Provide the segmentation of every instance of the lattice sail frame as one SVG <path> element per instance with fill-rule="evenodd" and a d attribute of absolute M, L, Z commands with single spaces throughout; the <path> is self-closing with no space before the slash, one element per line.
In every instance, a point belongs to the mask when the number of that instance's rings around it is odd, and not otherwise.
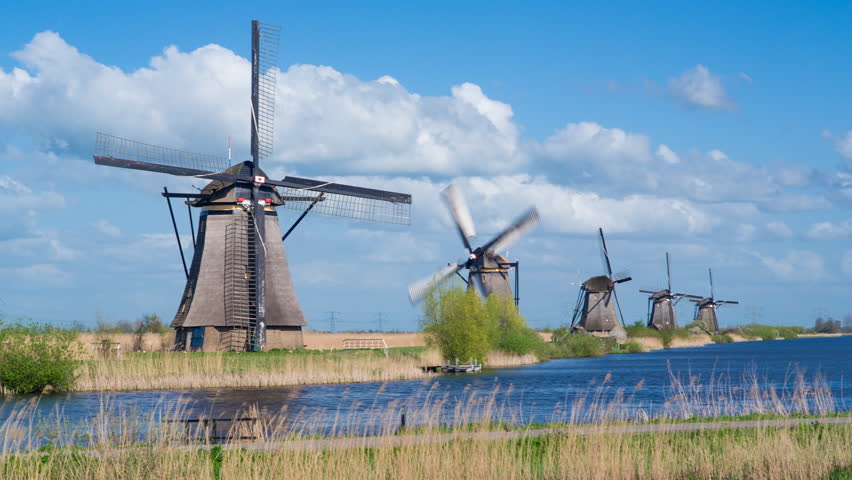
<path fill-rule="evenodd" d="M 281 27 L 257 21 L 258 40 L 257 51 L 257 58 L 253 61 L 257 77 L 257 100 L 256 125 L 257 131 L 252 133 L 258 136 L 258 160 L 263 160 L 272 157 L 273 153 L 275 114 L 275 103 L 277 74 L 279 70 L 278 61 L 280 45 Z"/>
<path fill-rule="evenodd" d="M 316 201 L 311 210 L 312 214 L 317 213 L 326 215 L 398 225 L 410 225 L 410 216 L 411 203 L 393 202 L 383 200 L 338 194 L 325 192 L 321 194 L 307 189 L 303 189 L 287 187 L 278 187 L 285 202 L 282 208 L 304 211 L 312 202 Z"/>
<path fill-rule="evenodd" d="M 203 154 L 143 143 L 103 133 L 97 131 L 94 155 L 98 156 L 111 157 L 140 162 L 184 168 L 219 172 L 229 168 L 229 163 L 227 157 Z"/>

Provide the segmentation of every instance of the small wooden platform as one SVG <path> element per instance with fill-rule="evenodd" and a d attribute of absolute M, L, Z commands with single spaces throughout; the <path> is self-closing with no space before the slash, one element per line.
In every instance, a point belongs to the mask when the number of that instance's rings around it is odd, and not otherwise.
<path fill-rule="evenodd" d="M 477 363 L 472 363 L 470 364 L 452 364 L 432 366 L 427 366 L 421 367 L 425 372 L 444 373 L 478 373 L 482 370 L 482 365 Z"/>

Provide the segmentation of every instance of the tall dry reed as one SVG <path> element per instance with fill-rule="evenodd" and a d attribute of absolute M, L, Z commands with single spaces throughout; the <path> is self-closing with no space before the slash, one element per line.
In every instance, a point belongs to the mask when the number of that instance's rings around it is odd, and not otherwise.
<path fill-rule="evenodd" d="M 268 354 L 203 354 L 165 353 L 128 355 L 121 359 L 113 359 L 89 361 L 83 365 L 75 390 L 85 391 L 216 388 L 214 387 L 262 387 L 311 384 L 387 381 L 421 378 L 427 375 L 421 370 L 422 360 L 415 356 L 384 356 L 362 352 L 351 354 L 302 355 Z"/>
<path fill-rule="evenodd" d="M 76 435 L 54 440 L 52 448 L 33 453 L 32 448 L 38 445 L 38 430 L 24 410 L 0 425 L 0 476 L 10 479 L 121 478 L 162 478 L 177 475 L 187 478 L 392 478 L 396 479 L 441 478 L 453 479 L 482 478 L 675 479 L 697 478 L 794 479 L 826 478 L 830 472 L 852 468 L 852 425 L 806 425 L 679 432 L 675 424 L 665 423 L 656 426 L 657 432 L 641 434 L 617 434 L 600 427 L 589 428 L 569 425 L 538 436 L 531 432 L 509 435 L 504 425 L 487 422 L 469 425 L 468 420 L 481 417 L 478 410 L 490 410 L 489 417 L 505 407 L 493 394 L 459 403 L 452 414 L 455 425 L 465 425 L 448 434 L 438 414 L 431 425 L 396 433 L 389 414 L 385 431 L 379 436 L 353 436 L 331 440 L 313 437 L 309 427 L 295 434 L 280 417 L 267 419 L 238 433 L 257 437 L 256 442 L 231 444 L 223 447 L 187 442 L 184 429 L 162 421 L 186 414 L 179 406 L 167 405 L 145 417 L 111 413 L 108 404 Z M 590 391 L 586 398 L 602 398 L 600 391 Z M 244 413 L 257 416 L 256 409 Z"/>

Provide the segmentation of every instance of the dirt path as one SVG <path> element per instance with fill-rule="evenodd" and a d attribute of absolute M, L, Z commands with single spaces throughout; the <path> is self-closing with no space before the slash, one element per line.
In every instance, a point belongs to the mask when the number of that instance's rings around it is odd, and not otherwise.
<path fill-rule="evenodd" d="M 360 448 L 400 447 L 461 440 L 477 439 L 493 441 L 500 441 L 533 438 L 556 433 L 569 433 L 575 435 L 660 433 L 687 432 L 736 428 L 767 428 L 790 427 L 805 424 L 824 424 L 843 425 L 852 424 L 852 417 L 822 417 L 812 418 L 687 423 L 595 426 L 583 426 L 549 429 L 522 430 L 505 432 L 444 433 L 416 435 L 407 435 L 321 439 L 259 443 L 236 443 L 227 445 L 222 448 L 248 449 L 253 451 L 306 450 L 330 450 Z"/>

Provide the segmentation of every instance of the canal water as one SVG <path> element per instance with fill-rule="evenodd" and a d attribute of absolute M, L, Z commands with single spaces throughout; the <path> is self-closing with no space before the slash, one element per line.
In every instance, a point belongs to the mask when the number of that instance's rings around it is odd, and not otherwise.
<path fill-rule="evenodd" d="M 614 354 L 597 358 L 563 359 L 522 367 L 486 370 L 479 374 L 437 375 L 424 380 L 375 383 L 297 386 L 256 389 L 218 389 L 92 393 L 81 392 L 34 397 L 10 397 L 0 402 L 0 426 L 14 414 L 35 424 L 90 425 L 109 417 L 141 418 L 152 424 L 167 418 L 227 418 L 245 414 L 271 420 L 282 431 L 316 434 L 375 434 L 396 430 L 404 415 L 407 426 L 454 424 L 487 420 L 521 424 L 555 422 L 640 421 L 660 414 L 675 417 L 739 414 L 757 411 L 825 413 L 852 410 L 852 337 L 808 338 L 783 341 L 748 342 L 666 350 L 642 354 Z"/>

